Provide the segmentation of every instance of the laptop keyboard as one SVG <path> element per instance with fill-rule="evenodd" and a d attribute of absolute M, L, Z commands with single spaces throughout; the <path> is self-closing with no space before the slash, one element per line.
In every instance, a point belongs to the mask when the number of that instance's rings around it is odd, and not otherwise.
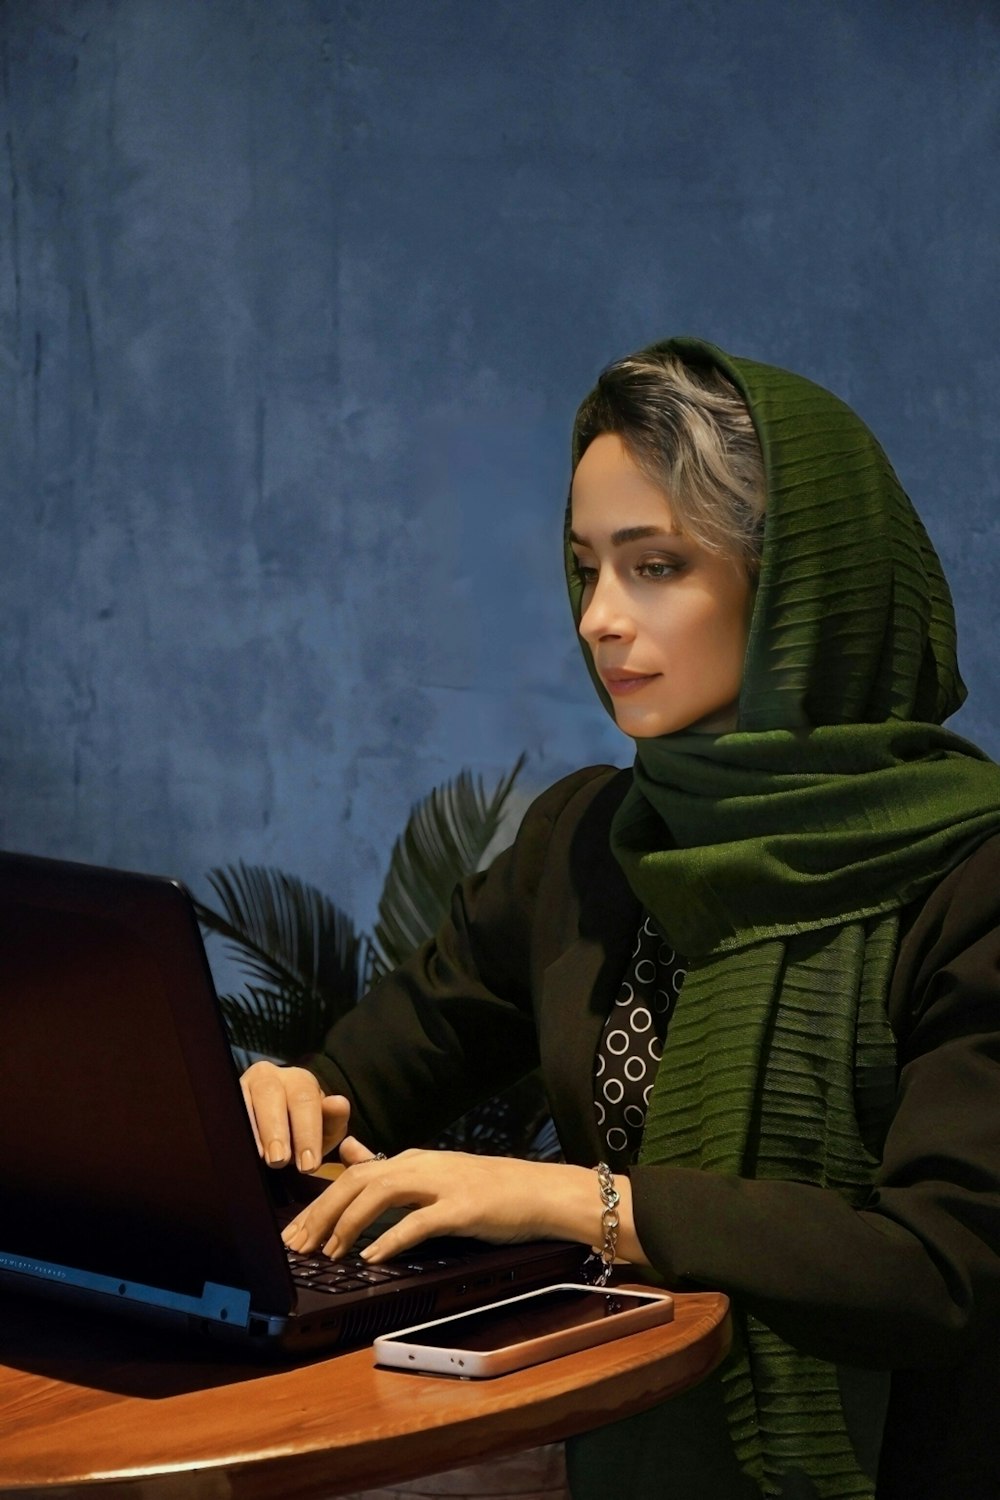
<path fill-rule="evenodd" d="M 321 1254 L 304 1254 L 287 1250 L 293 1282 L 298 1286 L 332 1295 L 414 1277 L 451 1266 L 462 1264 L 469 1257 L 458 1255 L 443 1258 L 427 1257 L 400 1258 L 388 1264 L 368 1265 L 357 1252 L 352 1251 L 336 1262 Z"/>

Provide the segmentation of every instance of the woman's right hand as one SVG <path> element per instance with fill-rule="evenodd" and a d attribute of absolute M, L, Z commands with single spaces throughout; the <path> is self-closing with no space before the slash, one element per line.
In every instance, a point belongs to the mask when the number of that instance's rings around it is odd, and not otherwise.
<path fill-rule="evenodd" d="M 260 1061 L 251 1065 L 241 1076 L 241 1087 L 261 1157 L 271 1167 L 288 1165 L 293 1155 L 298 1170 L 307 1173 L 315 1171 L 325 1155 L 339 1144 L 348 1131 L 350 1107 L 347 1099 L 339 1095 L 325 1096 L 316 1077 L 306 1069 Z"/>

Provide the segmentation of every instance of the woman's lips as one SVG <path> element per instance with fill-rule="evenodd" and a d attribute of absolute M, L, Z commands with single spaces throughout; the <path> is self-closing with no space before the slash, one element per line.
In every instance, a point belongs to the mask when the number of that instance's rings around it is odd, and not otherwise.
<path fill-rule="evenodd" d="M 627 696 L 640 690 L 662 674 L 657 673 L 651 674 L 642 674 L 618 672 L 601 673 L 602 680 L 608 692 L 613 696 Z"/>

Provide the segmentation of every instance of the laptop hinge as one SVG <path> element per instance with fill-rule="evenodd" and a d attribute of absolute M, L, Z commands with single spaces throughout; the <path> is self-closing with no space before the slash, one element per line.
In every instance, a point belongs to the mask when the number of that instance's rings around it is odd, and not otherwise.
<path fill-rule="evenodd" d="M 237 1327 L 247 1328 L 250 1316 L 250 1295 L 248 1291 L 205 1281 L 200 1297 L 63 1266 L 0 1250 L 0 1278 L 10 1273 L 38 1278 L 52 1287 L 76 1288 L 98 1293 L 128 1302 L 143 1304 Z"/>

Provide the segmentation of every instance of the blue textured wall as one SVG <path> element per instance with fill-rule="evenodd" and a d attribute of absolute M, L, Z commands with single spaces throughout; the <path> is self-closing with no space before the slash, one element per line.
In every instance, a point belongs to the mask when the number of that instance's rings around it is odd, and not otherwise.
<path fill-rule="evenodd" d="M 793 0 L 248 0 L 8 0 L 1 8 L 4 114 L 0 163 L 0 373 L 3 427 L 0 843 L 179 874 L 198 884 L 205 867 L 240 857 L 286 864 L 368 919 L 391 840 L 413 799 L 464 762 L 495 776 L 526 748 L 535 786 L 584 761 L 628 756 L 591 694 L 563 601 L 558 540 L 572 410 L 603 362 L 655 337 L 684 330 L 809 374 L 849 399 L 881 435 L 943 555 L 956 594 L 971 703 L 955 726 L 1000 753 L 1000 697 L 994 665 L 1000 591 L 1000 323 L 997 287 L 1000 16 L 991 2 Z"/>

